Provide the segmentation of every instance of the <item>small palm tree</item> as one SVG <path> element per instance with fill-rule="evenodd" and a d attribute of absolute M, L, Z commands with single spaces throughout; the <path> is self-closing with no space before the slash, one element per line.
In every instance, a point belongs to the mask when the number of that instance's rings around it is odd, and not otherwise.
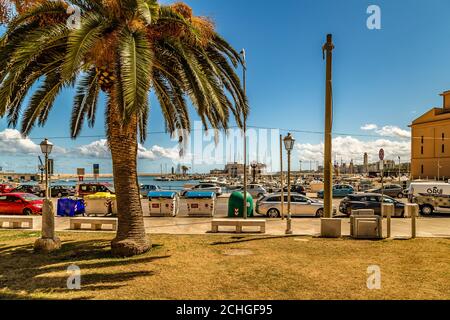
<path fill-rule="evenodd" d="M 181 169 L 183 173 L 183 175 L 186 175 L 189 170 L 189 169 L 190 168 L 185 165 L 184 164 L 181 168 Z"/>
<path fill-rule="evenodd" d="M 229 119 L 232 114 L 238 126 L 242 126 L 242 118 L 248 111 L 247 102 L 235 69 L 241 61 L 238 53 L 222 38 L 217 34 L 212 23 L 208 19 L 194 16 L 190 7 L 181 3 L 166 6 L 158 4 L 156 0 L 101 0 L 97 1 L 77 0 L 57 1 L 39 0 L 8 23 L 6 31 L 0 40 L 0 117 L 6 116 L 10 126 L 16 127 L 21 117 L 21 132 L 27 136 L 35 125 L 44 125 L 58 95 L 63 88 L 76 86 L 70 130 L 74 139 L 80 134 L 85 118 L 90 126 L 94 126 L 99 94 L 105 92 L 107 99 L 105 118 L 107 138 L 112 157 L 114 180 L 118 204 L 118 232 L 112 243 L 113 255 L 128 256 L 143 253 L 151 247 L 145 232 L 137 178 L 137 157 L 138 141 L 145 141 L 149 109 L 149 92 L 155 93 L 165 119 L 165 126 L 170 134 L 179 136 L 191 127 L 187 99 L 191 101 L 206 128 L 225 129 L 229 126 Z M 69 4 L 79 7 L 81 11 L 80 28 L 72 29 L 65 24 L 68 18 L 67 9 Z M 34 84 L 40 84 L 25 107 L 24 99 Z"/>

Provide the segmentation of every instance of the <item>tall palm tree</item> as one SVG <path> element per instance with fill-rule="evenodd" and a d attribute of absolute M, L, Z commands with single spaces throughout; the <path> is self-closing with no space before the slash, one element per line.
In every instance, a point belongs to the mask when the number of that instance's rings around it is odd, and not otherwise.
<path fill-rule="evenodd" d="M 190 7 L 182 3 L 170 5 L 159 5 L 156 0 L 74 0 L 60 1 L 40 0 L 8 22 L 6 31 L 0 40 L 0 117 L 6 116 L 10 126 L 16 127 L 21 117 L 20 131 L 26 136 L 36 124 L 43 126 L 54 104 L 55 99 L 63 88 L 76 86 L 70 129 L 73 139 L 80 134 L 84 120 L 92 127 L 95 123 L 99 92 L 103 91 L 107 97 L 105 117 L 107 139 L 112 157 L 114 180 L 118 204 L 118 232 L 111 244 L 113 255 L 128 256 L 143 253 L 152 246 L 145 234 L 137 177 L 137 155 L 138 141 L 145 141 L 149 108 L 149 93 L 155 93 L 165 119 L 166 130 L 172 135 L 179 136 L 191 127 L 187 99 L 191 101 L 205 128 L 210 127 L 215 130 L 226 129 L 229 125 L 230 115 L 233 115 L 238 126 L 242 126 L 242 118 L 248 111 L 247 101 L 235 69 L 241 61 L 238 53 L 216 32 L 212 23 L 206 18 L 194 16 Z M 65 24 L 68 18 L 67 9 L 68 4 L 79 7 L 81 11 L 81 23 L 79 28 L 71 29 Z M 24 98 L 35 83 L 41 85 L 34 92 L 28 104 L 24 107 Z"/>

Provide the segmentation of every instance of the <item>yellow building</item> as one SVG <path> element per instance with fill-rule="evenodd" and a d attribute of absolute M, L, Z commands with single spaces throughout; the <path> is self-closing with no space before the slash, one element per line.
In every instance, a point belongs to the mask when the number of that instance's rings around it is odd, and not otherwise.
<path fill-rule="evenodd" d="M 443 98 L 443 107 L 432 109 L 413 121 L 410 126 L 412 135 L 411 144 L 411 174 L 414 179 L 420 178 L 427 179 L 439 179 L 444 180 L 450 178 L 450 90 L 440 94 Z"/>

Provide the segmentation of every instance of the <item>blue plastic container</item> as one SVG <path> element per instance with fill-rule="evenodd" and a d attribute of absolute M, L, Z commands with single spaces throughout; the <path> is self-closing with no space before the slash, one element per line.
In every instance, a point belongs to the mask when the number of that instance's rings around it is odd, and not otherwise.
<path fill-rule="evenodd" d="M 185 198 L 192 199 L 211 199 L 216 198 L 216 196 L 215 192 L 205 191 L 189 191 L 185 194 Z"/>
<path fill-rule="evenodd" d="M 57 208 L 57 215 L 60 216 L 67 216 L 72 217 L 76 215 L 84 214 L 85 212 L 85 207 L 83 199 L 79 198 L 60 198 L 62 199 L 58 199 Z"/>
<path fill-rule="evenodd" d="M 159 198 L 172 199 L 176 197 L 177 195 L 177 193 L 172 191 L 152 191 L 147 194 L 148 198 Z"/>

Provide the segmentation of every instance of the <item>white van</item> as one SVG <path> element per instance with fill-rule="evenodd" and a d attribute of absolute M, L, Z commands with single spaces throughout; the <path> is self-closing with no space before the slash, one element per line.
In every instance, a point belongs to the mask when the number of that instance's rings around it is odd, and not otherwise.
<path fill-rule="evenodd" d="M 449 183 L 437 182 L 411 182 L 408 191 L 409 198 L 419 196 L 420 194 L 431 195 L 439 196 L 440 195 L 450 195 L 450 185 Z"/>

